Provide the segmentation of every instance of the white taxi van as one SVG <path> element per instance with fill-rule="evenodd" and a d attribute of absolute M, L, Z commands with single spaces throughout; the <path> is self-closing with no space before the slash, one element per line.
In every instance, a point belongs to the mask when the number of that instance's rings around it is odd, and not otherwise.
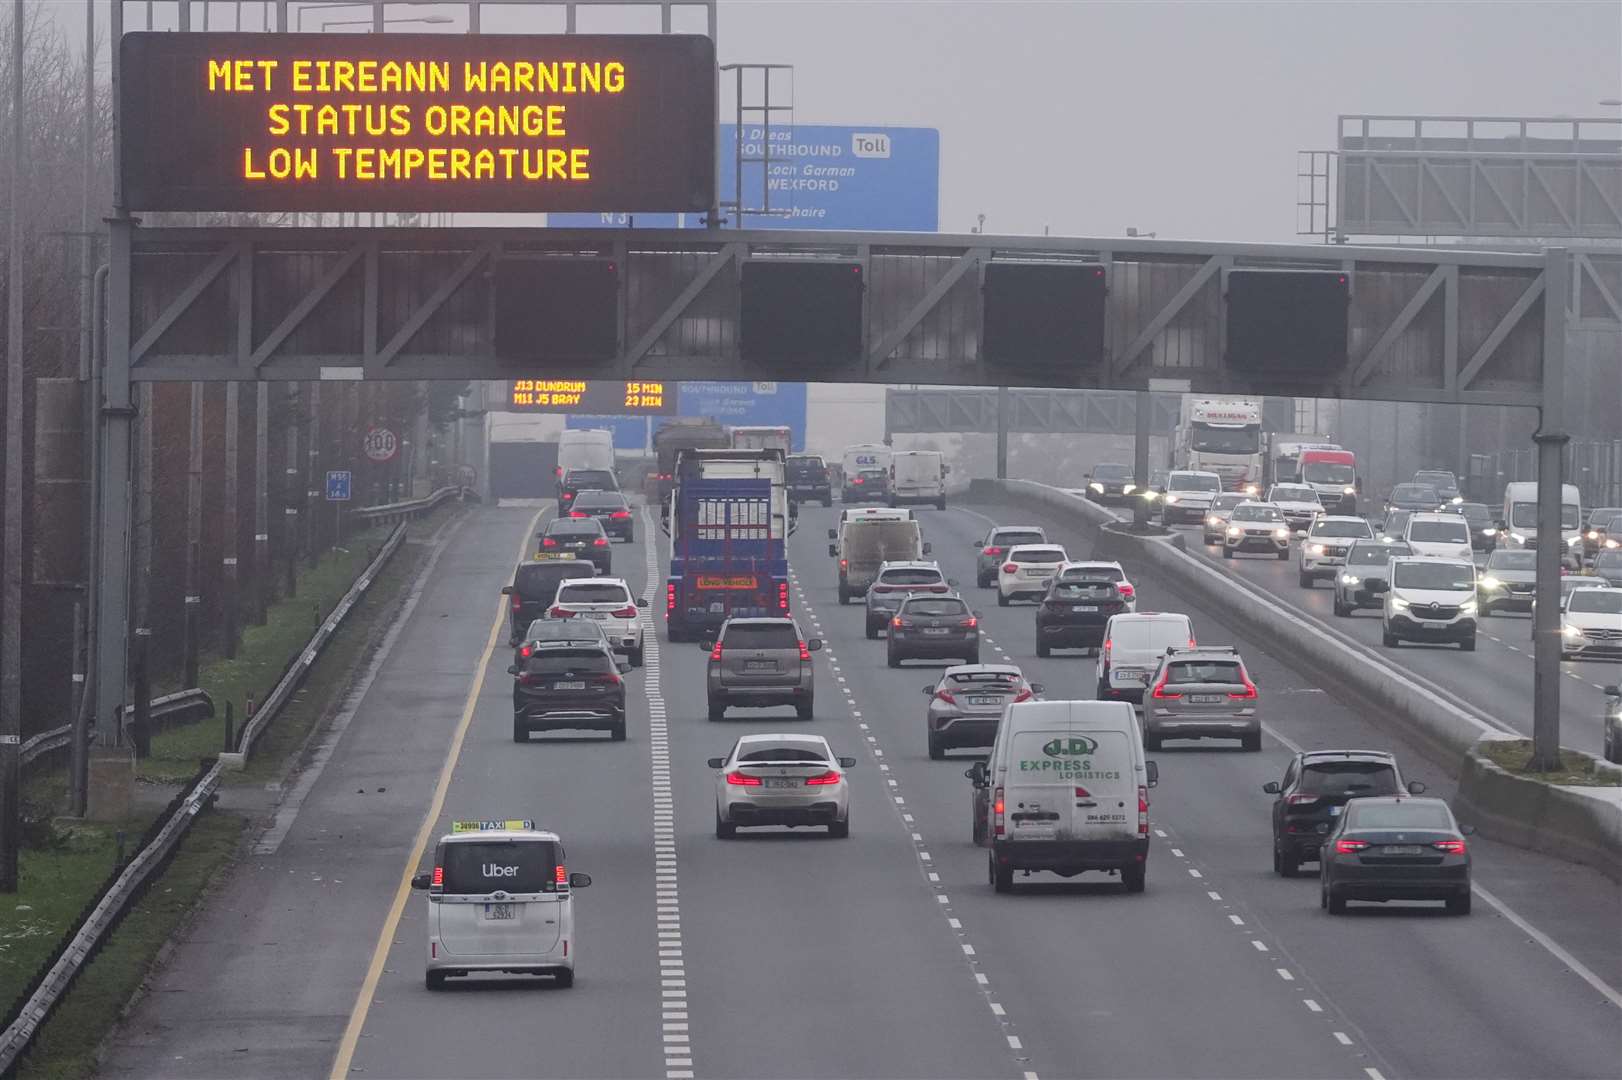
<path fill-rule="evenodd" d="M 490 973 L 549 975 L 559 987 L 573 986 L 575 958 L 572 890 L 591 885 L 589 874 L 567 871 L 563 844 L 556 834 L 535 828 L 533 820 L 457 820 L 436 845 L 432 872 L 415 874 L 410 886 L 428 893 L 428 934 L 425 984 L 430 991 L 443 988 L 448 977 Z"/>

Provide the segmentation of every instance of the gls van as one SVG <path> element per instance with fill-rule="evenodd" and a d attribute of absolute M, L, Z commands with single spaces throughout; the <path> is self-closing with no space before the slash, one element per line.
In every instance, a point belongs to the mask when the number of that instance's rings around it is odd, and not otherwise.
<path fill-rule="evenodd" d="M 996 893 L 1010 892 L 1015 871 L 1048 871 L 1069 878 L 1088 870 L 1120 874 L 1127 892 L 1143 892 L 1149 843 L 1148 790 L 1158 783 L 1157 763 L 1146 761 L 1138 721 L 1130 703 L 1086 700 L 1029 701 L 1010 704 L 1005 712 L 988 762 L 978 762 L 964 774 L 974 783 L 972 833 L 975 844 L 988 848 L 988 876 Z"/>

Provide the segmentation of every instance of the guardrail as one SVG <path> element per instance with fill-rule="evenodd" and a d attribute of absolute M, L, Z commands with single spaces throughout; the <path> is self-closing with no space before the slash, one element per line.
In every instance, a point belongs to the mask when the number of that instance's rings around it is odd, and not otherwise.
<path fill-rule="evenodd" d="M 255 743 L 308 675 L 310 668 L 403 541 L 406 527 L 400 519 L 374 558 L 318 628 L 241 733 L 237 752 L 222 754 L 196 777 L 193 784 L 152 824 L 137 853 L 93 903 L 27 993 L 27 998 L 13 1009 L 0 1042 L 0 1077 L 8 1074 L 79 973 L 171 855 L 197 814 L 211 801 L 226 768 L 242 768 Z M 444 488 L 423 499 L 368 509 L 374 513 L 409 517 L 433 508 L 464 489 Z M 46 744 L 66 746 L 71 737 L 71 727 L 35 736 L 23 749 L 34 747 L 34 758 L 48 751 Z M 167 702 L 165 709 L 200 709 L 196 695 L 208 696 L 198 689 L 153 700 Z"/>
<path fill-rule="evenodd" d="M 215 715 L 214 703 L 209 694 L 200 688 L 191 688 L 152 699 L 149 708 L 149 721 L 157 731 L 210 718 Z M 55 757 L 70 748 L 74 727 L 70 724 L 36 734 L 21 745 L 20 765 L 25 773 L 35 766 L 52 763 Z M 124 705 L 119 708 L 119 722 L 121 730 L 127 730 L 132 722 L 134 705 Z"/>
<path fill-rule="evenodd" d="M 421 498 L 349 510 L 347 517 L 374 522 L 388 523 L 411 519 L 423 513 L 430 512 L 450 498 L 464 500 L 470 489 L 460 486 L 447 486 L 436 490 L 430 494 Z"/>

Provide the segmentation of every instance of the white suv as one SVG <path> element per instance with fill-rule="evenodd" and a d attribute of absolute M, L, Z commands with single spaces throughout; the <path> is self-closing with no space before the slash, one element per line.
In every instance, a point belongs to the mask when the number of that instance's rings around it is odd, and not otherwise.
<path fill-rule="evenodd" d="M 640 666 L 643 660 L 644 634 L 640 609 L 647 601 L 634 598 L 625 580 L 616 578 L 599 577 L 567 580 L 560 583 L 556 597 L 547 614 L 547 618 L 588 620 L 598 624 L 614 651 L 625 653 L 633 665 Z"/>
<path fill-rule="evenodd" d="M 1468 521 L 1460 515 L 1449 513 L 1414 513 L 1406 522 L 1404 539 L 1417 556 L 1473 561 L 1473 552 Z"/>
<path fill-rule="evenodd" d="M 1008 551 L 1005 561 L 999 566 L 996 583 L 999 606 L 1008 606 L 1013 599 L 1021 597 L 1038 598 L 1047 591 L 1048 582 L 1069 559 L 1064 548 L 1051 544 L 1014 545 Z"/>
<path fill-rule="evenodd" d="M 1337 568 L 1345 564 L 1347 551 L 1354 540 L 1373 538 L 1372 528 L 1364 518 L 1349 516 L 1323 516 L 1315 519 L 1299 547 L 1298 576 L 1300 587 L 1311 588 L 1318 578 L 1334 579 Z"/>
<path fill-rule="evenodd" d="M 1415 556 L 1392 557 L 1389 564 L 1389 589 L 1385 595 L 1382 616 L 1382 639 L 1385 646 L 1394 647 L 1404 640 L 1427 642 L 1455 642 L 1464 651 L 1474 651 L 1477 625 L 1476 570 L 1473 561 Z"/>

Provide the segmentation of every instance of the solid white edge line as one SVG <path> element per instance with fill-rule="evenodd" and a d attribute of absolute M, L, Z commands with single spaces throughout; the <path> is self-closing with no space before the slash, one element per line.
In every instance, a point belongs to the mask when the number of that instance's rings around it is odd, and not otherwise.
<path fill-rule="evenodd" d="M 1472 884 L 1473 891 L 1521 931 L 1529 936 L 1571 971 L 1603 996 L 1614 1007 L 1622 1009 L 1622 993 L 1611 986 L 1564 948 L 1521 916 L 1490 891 L 1478 884 Z"/>

